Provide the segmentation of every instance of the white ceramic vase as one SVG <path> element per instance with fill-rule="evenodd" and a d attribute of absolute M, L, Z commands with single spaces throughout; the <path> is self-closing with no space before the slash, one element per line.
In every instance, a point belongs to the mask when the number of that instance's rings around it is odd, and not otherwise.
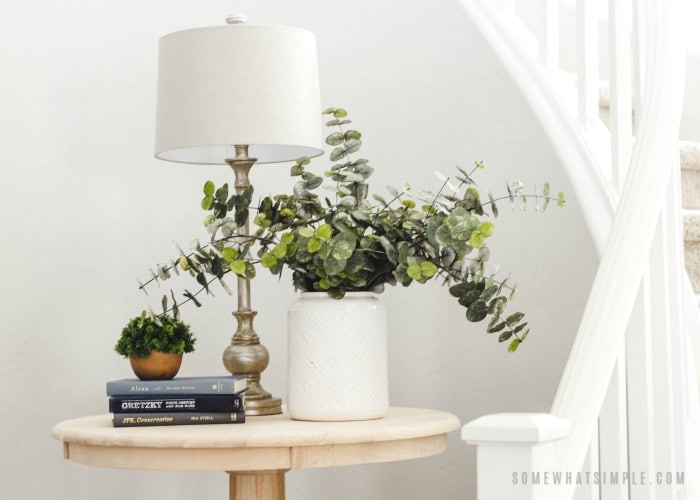
<path fill-rule="evenodd" d="M 388 409 L 387 337 L 387 322 L 385 309 L 374 293 L 368 292 L 349 292 L 341 299 L 334 299 L 322 292 L 307 292 L 301 294 L 288 310 L 288 347 L 289 359 L 288 388 L 288 413 L 293 419 L 320 421 L 367 420 L 384 417 Z"/>

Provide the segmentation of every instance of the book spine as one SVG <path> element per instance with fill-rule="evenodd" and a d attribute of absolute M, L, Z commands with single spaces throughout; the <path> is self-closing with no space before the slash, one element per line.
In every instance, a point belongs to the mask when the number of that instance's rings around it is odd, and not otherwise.
<path fill-rule="evenodd" d="M 210 378 L 158 380 L 140 380 L 132 379 L 109 381 L 106 385 L 106 392 L 108 396 L 145 395 L 179 395 L 186 394 L 190 395 L 199 394 L 232 394 L 240 392 L 245 389 L 246 383 L 244 379 L 235 377 L 212 377 Z"/>
<path fill-rule="evenodd" d="M 242 410 L 235 412 L 194 412 L 172 413 L 161 413 L 157 414 L 149 413 L 131 413 L 127 414 L 119 413 L 115 413 L 113 417 L 113 423 L 114 427 L 132 427 L 155 426 L 186 425 L 218 424 L 237 423 L 245 423 L 245 414 Z"/>
<path fill-rule="evenodd" d="M 243 410 L 243 398 L 241 394 L 236 395 L 184 396 L 178 397 L 146 396 L 113 396 L 109 398 L 109 413 L 141 413 L 146 412 L 151 413 L 174 412 L 230 412 Z"/>

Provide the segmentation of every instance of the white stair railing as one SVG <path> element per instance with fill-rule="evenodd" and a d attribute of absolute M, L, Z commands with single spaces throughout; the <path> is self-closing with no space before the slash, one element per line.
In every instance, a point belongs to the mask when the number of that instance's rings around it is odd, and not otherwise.
<path fill-rule="evenodd" d="M 501 12 L 478 0 L 461 0 L 466 12 L 487 39 L 530 101 L 577 188 L 577 195 L 589 208 L 602 200 L 609 211 L 587 212 L 589 228 L 611 227 L 606 237 L 597 240 L 602 260 L 550 414 L 504 414 L 484 416 L 464 426 L 463 439 L 477 445 L 477 476 L 479 499 L 547 499 L 590 498 L 601 499 L 686 498 L 688 476 L 666 476 L 684 472 L 690 451 L 700 447 L 700 442 L 690 442 L 692 424 L 698 425 L 698 395 L 696 382 L 695 360 L 686 356 L 688 344 L 697 346 L 697 339 L 689 336 L 685 321 L 697 321 L 697 312 L 680 307 L 689 296 L 683 271 L 677 141 L 682 102 L 683 62 L 670 34 L 667 14 L 662 0 L 611 0 L 608 12 L 610 72 L 610 133 L 603 129 L 599 114 L 597 42 L 595 2 L 578 1 L 578 77 L 566 79 L 556 64 L 558 30 L 550 24 L 556 21 L 557 5 L 545 0 L 539 46 L 520 34 L 526 31 L 508 3 Z M 582 469 L 599 475 L 581 478 Z M 632 137 L 633 100 L 636 138 Z"/>

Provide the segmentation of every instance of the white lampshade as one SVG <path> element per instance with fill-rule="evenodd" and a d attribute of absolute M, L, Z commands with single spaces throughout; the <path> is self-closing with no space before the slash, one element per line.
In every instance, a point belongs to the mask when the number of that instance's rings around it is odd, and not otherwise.
<path fill-rule="evenodd" d="M 160 159 L 185 163 L 224 164 L 226 158 L 234 157 L 234 145 L 249 145 L 249 157 L 257 158 L 259 164 L 293 160 L 302 156 L 316 156 L 322 153 L 320 97 L 315 36 L 299 28 L 234 24 L 173 32 L 160 39 L 155 155 Z"/>

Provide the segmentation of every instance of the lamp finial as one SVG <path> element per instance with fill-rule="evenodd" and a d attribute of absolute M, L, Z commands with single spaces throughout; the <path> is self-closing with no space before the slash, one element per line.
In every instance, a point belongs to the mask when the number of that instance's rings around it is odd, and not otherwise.
<path fill-rule="evenodd" d="M 227 16 L 226 20 L 227 24 L 231 25 L 238 24 L 243 24 L 247 23 L 248 18 L 245 14 L 239 13 L 233 13 L 228 16 Z"/>

